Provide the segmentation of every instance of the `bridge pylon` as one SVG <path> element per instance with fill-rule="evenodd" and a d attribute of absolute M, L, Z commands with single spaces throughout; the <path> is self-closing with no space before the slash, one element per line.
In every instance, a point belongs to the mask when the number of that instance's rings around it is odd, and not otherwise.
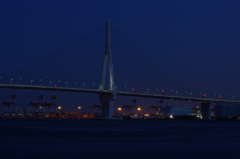
<path fill-rule="evenodd" d="M 201 104 L 202 120 L 210 120 L 211 116 L 210 110 L 211 112 L 210 107 L 210 102 L 202 101 Z"/>
<path fill-rule="evenodd" d="M 101 102 L 102 110 L 102 116 L 107 119 L 111 119 L 113 118 L 114 108 L 114 101 L 116 98 L 116 92 L 113 67 L 111 52 L 111 48 L 110 29 L 110 21 L 106 21 L 106 33 L 104 57 L 103 65 L 102 70 L 101 84 L 99 89 L 100 91 L 104 91 L 105 90 L 105 86 L 107 73 L 107 69 L 108 67 L 109 78 L 110 84 L 109 85 L 111 93 L 110 95 L 101 94 L 100 92 L 99 97 L 99 98 Z"/>

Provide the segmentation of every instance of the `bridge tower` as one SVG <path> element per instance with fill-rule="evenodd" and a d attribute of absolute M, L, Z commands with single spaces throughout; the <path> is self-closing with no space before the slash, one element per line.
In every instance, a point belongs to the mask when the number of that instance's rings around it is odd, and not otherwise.
<path fill-rule="evenodd" d="M 110 83 L 109 87 L 110 87 L 111 94 L 108 95 L 104 94 L 99 94 L 99 98 L 101 102 L 102 110 L 102 116 L 107 119 L 109 119 L 113 118 L 114 106 L 114 101 L 116 98 L 116 93 L 114 76 L 112 60 L 111 51 L 110 26 L 110 21 L 106 21 L 106 33 L 104 57 L 103 65 L 102 70 L 101 84 L 99 90 L 104 91 L 106 81 L 105 81 L 107 74 L 107 69 L 108 67 L 109 79 Z"/>
<path fill-rule="evenodd" d="M 202 101 L 201 104 L 202 120 L 210 120 L 211 115 L 210 110 L 211 112 L 210 106 L 210 102 Z"/>

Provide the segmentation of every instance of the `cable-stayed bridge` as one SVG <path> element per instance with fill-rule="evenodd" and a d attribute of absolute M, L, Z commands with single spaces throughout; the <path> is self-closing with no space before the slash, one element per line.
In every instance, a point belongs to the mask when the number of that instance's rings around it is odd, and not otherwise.
<path fill-rule="evenodd" d="M 209 103 L 240 103 L 240 101 L 230 100 L 213 99 L 199 98 L 199 94 L 190 89 L 162 68 L 161 68 L 157 62 L 139 50 L 136 46 L 131 43 L 113 28 L 110 30 L 110 22 L 106 21 L 106 27 L 101 27 L 88 35 L 48 56 L 17 72 L 6 77 L 0 77 L 0 88 L 26 89 L 47 90 L 77 92 L 92 93 L 99 94 L 99 98 L 101 102 L 103 115 L 107 118 L 112 118 L 113 116 L 114 101 L 117 100 L 117 96 L 129 96 L 177 100 L 192 101 L 197 101 L 201 102 L 202 111 L 203 115 L 203 119 L 209 119 L 210 114 L 209 107 Z"/>

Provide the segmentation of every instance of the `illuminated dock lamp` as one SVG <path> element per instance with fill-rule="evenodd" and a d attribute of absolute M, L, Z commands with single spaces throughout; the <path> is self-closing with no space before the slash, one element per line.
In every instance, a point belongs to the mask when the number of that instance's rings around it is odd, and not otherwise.
<path fill-rule="evenodd" d="M 141 108 L 139 107 L 136 109 L 139 111 L 141 111 Z"/>
<path fill-rule="evenodd" d="M 63 108 L 60 106 L 57 107 L 59 111 L 60 110 Z"/>
<path fill-rule="evenodd" d="M 121 111 L 123 109 L 120 107 L 119 106 L 118 111 Z"/>
<path fill-rule="evenodd" d="M 78 106 L 77 109 L 79 110 L 83 107 Z"/>

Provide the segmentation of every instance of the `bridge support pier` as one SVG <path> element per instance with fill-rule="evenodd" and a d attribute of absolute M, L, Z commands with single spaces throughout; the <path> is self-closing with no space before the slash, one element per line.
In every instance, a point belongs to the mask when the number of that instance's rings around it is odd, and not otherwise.
<path fill-rule="evenodd" d="M 210 120 L 211 115 L 210 117 L 211 114 L 210 113 L 210 103 L 208 102 L 203 101 L 201 104 L 202 118 L 202 120 Z"/>
<path fill-rule="evenodd" d="M 114 107 L 114 99 L 112 95 L 99 95 L 99 98 L 101 102 L 102 112 L 102 114 L 103 118 L 108 119 L 113 119 Z"/>

